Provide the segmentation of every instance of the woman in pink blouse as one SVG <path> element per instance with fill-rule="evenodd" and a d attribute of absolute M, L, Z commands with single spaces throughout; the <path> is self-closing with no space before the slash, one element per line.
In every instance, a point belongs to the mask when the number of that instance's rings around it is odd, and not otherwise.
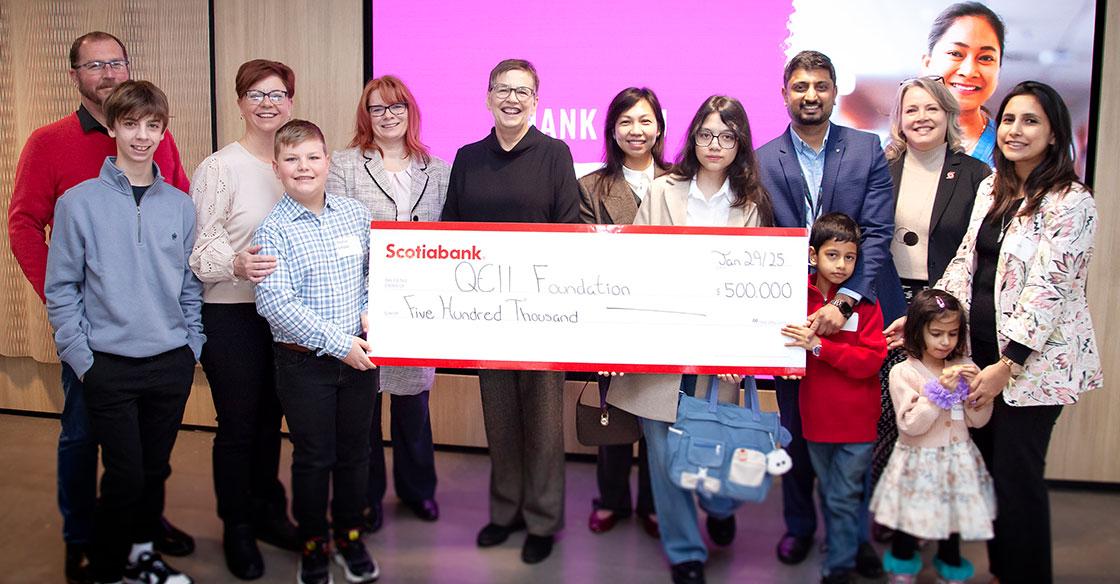
<path fill-rule="evenodd" d="M 227 566 L 238 579 L 253 579 L 263 575 L 263 562 L 256 539 L 295 551 L 301 549 L 295 529 L 288 516 L 286 493 L 277 476 L 279 467 L 281 411 L 274 384 L 272 336 L 267 322 L 257 314 L 253 287 L 276 268 L 276 258 L 258 254 L 259 246 L 250 245 L 255 230 L 284 192 L 273 170 L 273 139 L 278 128 L 290 119 L 296 82 L 292 69 L 280 62 L 258 59 L 241 64 L 235 80 L 238 107 L 245 127 L 241 137 L 208 157 L 199 165 L 191 181 L 191 195 L 196 207 L 198 236 L 189 261 L 193 271 L 204 284 L 203 324 L 207 339 L 200 361 L 211 388 L 218 424 L 213 447 L 213 470 L 218 512 L 224 524 L 223 545 Z"/>

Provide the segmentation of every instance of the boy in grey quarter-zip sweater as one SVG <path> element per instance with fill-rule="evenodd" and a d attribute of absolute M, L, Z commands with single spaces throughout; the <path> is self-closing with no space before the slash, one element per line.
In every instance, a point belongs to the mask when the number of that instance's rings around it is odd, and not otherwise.
<path fill-rule="evenodd" d="M 166 95 L 148 81 L 125 81 L 105 101 L 106 125 L 117 146 L 117 156 L 106 158 L 98 177 L 78 184 L 58 198 L 47 264 L 45 290 L 47 308 L 60 357 L 81 378 L 92 435 L 100 447 L 105 470 L 95 513 L 90 567 L 95 582 L 133 581 L 190 584 L 192 579 L 168 566 L 153 548 L 163 511 L 165 482 L 171 472 L 169 461 L 193 380 L 194 366 L 205 340 L 201 322 L 202 286 L 187 263 L 195 240 L 195 210 L 188 195 L 165 182 L 152 158 L 165 133 L 169 116 Z"/>

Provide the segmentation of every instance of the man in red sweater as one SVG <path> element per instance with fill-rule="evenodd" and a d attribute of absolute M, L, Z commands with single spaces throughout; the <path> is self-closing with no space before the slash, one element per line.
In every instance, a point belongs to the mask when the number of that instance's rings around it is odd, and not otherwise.
<path fill-rule="evenodd" d="M 805 376 L 800 383 L 799 401 L 803 434 L 807 443 L 811 464 L 818 478 L 826 520 L 827 555 L 822 568 L 822 583 L 850 583 L 854 573 L 859 542 L 859 509 L 864 489 L 864 479 L 870 464 L 881 406 L 878 372 L 887 354 L 880 307 L 876 301 L 858 303 L 846 317 L 845 325 L 835 333 L 822 338 L 808 325 L 787 325 L 781 332 L 793 340 L 786 345 L 801 347 L 809 352 Z M 809 279 L 808 314 L 812 314 L 829 302 L 853 272 L 859 255 L 860 230 L 855 221 L 844 213 L 827 213 L 814 223 L 810 237 L 810 262 L 816 269 Z"/>
<path fill-rule="evenodd" d="M 52 226 L 56 200 L 67 190 L 83 181 L 97 177 L 107 156 L 117 155 L 117 146 L 106 130 L 103 103 L 116 86 L 130 78 L 128 55 L 122 41 L 107 33 L 95 31 L 75 39 L 70 50 L 70 77 L 79 93 L 81 104 L 76 112 L 34 131 L 28 139 L 18 161 L 8 219 L 10 244 L 17 261 L 36 292 L 44 300 L 44 283 L 48 251 L 46 230 Z M 58 501 L 63 520 L 63 533 L 67 548 L 65 569 L 68 582 L 81 582 L 87 579 L 85 567 L 86 553 L 93 531 L 93 512 L 96 501 L 97 447 L 90 434 L 81 381 L 69 366 L 62 364 L 62 383 L 64 402 L 58 451 Z M 189 193 L 189 183 L 172 136 L 169 131 L 154 153 L 154 161 L 167 181 L 180 190 Z M 157 550 L 168 555 L 187 555 L 195 549 L 193 539 L 164 520 L 164 531 L 155 543 Z"/>

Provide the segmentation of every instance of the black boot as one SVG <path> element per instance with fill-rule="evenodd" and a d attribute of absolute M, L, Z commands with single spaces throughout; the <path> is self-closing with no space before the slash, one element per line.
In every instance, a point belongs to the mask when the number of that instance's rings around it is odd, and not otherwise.
<path fill-rule="evenodd" d="M 255 535 L 258 540 L 289 551 L 300 552 L 303 548 L 303 543 L 298 535 L 297 529 L 288 516 L 286 505 L 254 504 L 252 513 Z"/>
<path fill-rule="evenodd" d="M 88 546 L 81 544 L 74 544 L 66 543 L 65 571 L 65 576 L 68 584 L 90 584 L 92 581 L 89 571 L 88 552 Z"/>
<path fill-rule="evenodd" d="M 248 524 L 235 524 L 226 526 L 223 533 L 223 549 L 227 566 L 230 572 L 239 579 L 246 580 L 252 580 L 260 578 L 264 572 L 263 559 L 255 539 L 253 526 Z"/>

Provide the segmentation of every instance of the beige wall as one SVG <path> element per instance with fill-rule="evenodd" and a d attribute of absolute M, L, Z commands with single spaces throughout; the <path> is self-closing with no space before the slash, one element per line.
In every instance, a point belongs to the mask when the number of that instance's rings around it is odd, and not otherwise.
<path fill-rule="evenodd" d="M 291 67 L 296 74 L 295 117 L 313 121 L 321 127 L 332 150 L 344 147 L 352 137 L 355 109 L 364 82 L 362 78 L 363 65 L 362 0 L 329 0 L 317 2 L 302 0 L 270 0 L 264 10 L 259 2 L 228 0 L 215 0 L 215 61 L 217 108 L 216 112 L 219 147 L 239 138 L 244 128 L 235 103 L 234 78 L 239 65 L 250 59 L 263 58 L 281 61 Z"/>
<path fill-rule="evenodd" d="M 209 63 L 207 0 L 139 3 L 120 0 L 0 0 L 0 210 L 6 219 L 19 152 L 31 131 L 75 111 L 79 104 L 78 94 L 68 77 L 68 52 L 73 39 L 92 30 L 104 30 L 122 39 L 129 50 L 132 77 L 152 81 L 164 90 L 170 101 L 172 120 L 170 125 L 185 166 L 191 169 L 210 152 Z M 55 359 L 43 306 L 12 257 L 5 220 L 0 227 L 0 331 L 0 356 L 31 356 L 43 362 Z"/>
<path fill-rule="evenodd" d="M 171 127 L 182 150 L 184 165 L 191 170 L 211 150 L 206 0 L 165 2 L 0 0 L 0 210 L 6 212 L 18 152 L 30 131 L 75 109 L 78 100 L 66 79 L 66 52 L 73 37 L 97 27 L 119 35 L 130 46 L 136 77 L 151 79 L 169 92 L 175 117 Z M 267 2 L 215 0 L 215 30 L 218 145 L 235 140 L 241 132 L 232 86 L 237 67 L 248 58 L 270 58 L 288 63 L 297 73 L 296 115 L 321 124 L 332 148 L 342 147 L 350 137 L 355 106 L 362 83 L 362 3 L 357 0 L 278 0 Z M 1090 303 L 1105 365 L 1106 389 L 1088 394 L 1079 405 L 1066 408 L 1055 429 L 1047 476 L 1057 479 L 1120 482 L 1120 459 L 1112 450 L 1120 445 L 1120 395 L 1111 383 L 1120 376 L 1120 305 L 1112 297 L 1120 282 L 1120 231 L 1114 227 L 1120 223 L 1120 129 L 1120 7 L 1108 6 L 1097 152 L 1096 198 L 1102 223 L 1090 277 Z M 0 357 L 0 408 L 49 412 L 60 412 L 59 372 L 42 307 L 10 255 L 5 222 L 0 231 Z M 438 443 L 484 446 L 477 382 L 471 377 L 439 376 L 431 401 L 434 437 Z M 199 369 L 184 422 L 205 426 L 214 422 L 213 407 L 205 381 Z M 566 392 L 568 448 L 579 451 L 572 434 L 571 407 L 581 384 L 569 383 Z"/>
<path fill-rule="evenodd" d="M 1116 292 L 1120 287 L 1120 210 L 1120 121 L 1120 3 L 1109 2 L 1107 8 L 1102 70 L 1102 83 L 1096 146 L 1095 199 L 1101 220 L 1095 243 L 1096 253 L 1092 261 L 1089 277 L 1089 303 L 1104 368 L 1105 388 L 1086 395 L 1079 404 L 1065 408 L 1056 426 L 1047 460 L 1049 477 L 1074 480 L 1120 482 L 1120 457 L 1115 453 L 1120 444 L 1120 344 L 1120 304 L 1116 300 Z"/>

